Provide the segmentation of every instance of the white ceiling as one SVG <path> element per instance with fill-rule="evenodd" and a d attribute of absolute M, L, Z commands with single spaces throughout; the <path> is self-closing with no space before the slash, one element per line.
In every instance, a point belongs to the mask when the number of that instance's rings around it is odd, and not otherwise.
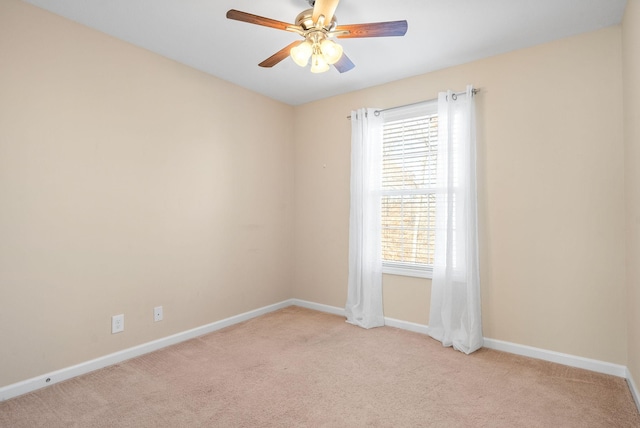
<path fill-rule="evenodd" d="M 291 105 L 295 105 L 424 73 L 620 23 L 627 0 L 341 0 L 336 12 L 339 25 L 407 19 L 408 31 L 405 37 L 345 39 L 339 41 L 356 67 L 351 71 L 341 74 L 334 69 L 322 74 L 313 74 L 295 65 L 289 57 L 273 68 L 261 68 L 256 65 L 299 37 L 293 33 L 226 19 L 226 10 L 235 9 L 293 24 L 298 13 L 309 7 L 307 0 L 35 0 L 25 1 L 197 69 Z"/>

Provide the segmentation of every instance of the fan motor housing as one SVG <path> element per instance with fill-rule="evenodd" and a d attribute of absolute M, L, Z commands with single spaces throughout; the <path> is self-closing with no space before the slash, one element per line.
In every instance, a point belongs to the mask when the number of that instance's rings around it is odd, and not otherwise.
<path fill-rule="evenodd" d="M 312 30 L 315 26 L 313 20 L 313 9 L 307 9 L 302 12 L 297 16 L 295 21 L 297 25 L 301 27 L 305 31 Z M 323 28 L 328 31 L 332 30 L 336 27 L 337 23 L 337 19 L 334 15 L 331 21 L 328 25 L 323 25 Z"/>

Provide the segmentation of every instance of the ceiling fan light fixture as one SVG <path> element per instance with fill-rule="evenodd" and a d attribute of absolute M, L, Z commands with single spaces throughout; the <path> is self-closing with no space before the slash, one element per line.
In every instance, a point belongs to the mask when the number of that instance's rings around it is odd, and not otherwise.
<path fill-rule="evenodd" d="M 325 72 L 329 70 L 329 65 L 322 54 L 320 53 L 316 53 L 312 55 L 312 61 L 311 70 L 309 70 L 313 73 L 321 73 Z"/>
<path fill-rule="evenodd" d="M 343 49 L 342 46 L 329 39 L 324 39 L 321 43 L 320 47 L 323 55 L 327 63 L 331 65 L 336 63 L 341 57 L 343 53 Z"/>
<path fill-rule="evenodd" d="M 311 72 L 316 73 L 326 72 L 331 64 L 340 74 L 353 69 L 355 65 L 343 52 L 343 48 L 334 41 L 328 39 L 333 37 L 346 38 L 357 38 L 403 36 L 407 33 L 408 24 L 406 20 L 344 25 L 338 26 L 335 11 L 340 0 L 307 0 L 311 8 L 305 10 L 298 15 L 294 24 L 276 20 L 233 9 L 227 11 L 226 18 L 234 20 L 295 33 L 302 37 L 303 41 L 294 41 L 258 64 L 260 67 L 271 68 L 289 56 L 298 65 L 305 68 L 311 57 Z"/>
<path fill-rule="evenodd" d="M 311 56 L 313 52 L 313 48 L 312 43 L 307 40 L 294 47 L 290 51 L 290 55 L 294 62 L 301 67 L 305 67 L 308 63 Z"/>

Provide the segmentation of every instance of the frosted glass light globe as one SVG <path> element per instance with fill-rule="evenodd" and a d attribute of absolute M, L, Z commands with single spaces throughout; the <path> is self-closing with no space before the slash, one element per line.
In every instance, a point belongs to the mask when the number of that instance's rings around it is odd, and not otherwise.
<path fill-rule="evenodd" d="M 335 64 L 341 57 L 343 53 L 343 49 L 340 45 L 329 39 L 326 39 L 321 42 L 321 48 L 323 55 L 325 59 L 328 64 Z"/>
<path fill-rule="evenodd" d="M 308 41 L 304 41 L 290 50 L 290 55 L 294 62 L 298 65 L 302 67 L 306 66 L 312 54 L 312 44 Z"/>
<path fill-rule="evenodd" d="M 311 70 L 309 70 L 313 73 L 320 73 L 325 72 L 329 69 L 329 65 L 326 61 L 323 55 L 319 54 L 314 54 L 312 57 L 312 61 Z"/>

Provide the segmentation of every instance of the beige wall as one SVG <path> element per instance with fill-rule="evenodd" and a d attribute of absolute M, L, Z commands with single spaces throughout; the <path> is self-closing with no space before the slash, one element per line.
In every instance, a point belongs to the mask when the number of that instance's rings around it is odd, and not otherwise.
<path fill-rule="evenodd" d="M 637 387 L 640 387 L 640 0 L 628 0 L 623 25 L 623 60 L 624 94 L 625 165 L 627 242 L 628 332 L 628 365 Z"/>
<path fill-rule="evenodd" d="M 487 337 L 626 365 L 624 182 L 624 155 L 622 127 L 621 28 L 613 27 L 607 29 L 296 107 L 296 134 L 305 136 L 296 140 L 295 221 L 296 262 L 294 280 L 294 297 L 342 307 L 346 296 L 348 240 L 350 124 L 346 117 L 352 110 L 363 106 L 384 108 L 434 98 L 441 89 L 463 90 L 468 82 L 482 89 L 477 97 L 479 132 L 479 209 L 484 333 Z M 428 322 L 429 280 L 384 276 L 385 316 L 421 323 Z M 308 132 L 318 127 L 318 116 L 332 127 L 330 133 Z"/>
<path fill-rule="evenodd" d="M 0 11 L 0 387 L 12 383 L 283 300 L 291 297 L 293 188 L 293 108 L 232 85 L 15 0 L 1 0 Z M 110 316 L 125 313 L 125 332 L 110 335 Z M 157 304 L 164 307 L 164 322 L 152 323 L 152 311 Z"/>

